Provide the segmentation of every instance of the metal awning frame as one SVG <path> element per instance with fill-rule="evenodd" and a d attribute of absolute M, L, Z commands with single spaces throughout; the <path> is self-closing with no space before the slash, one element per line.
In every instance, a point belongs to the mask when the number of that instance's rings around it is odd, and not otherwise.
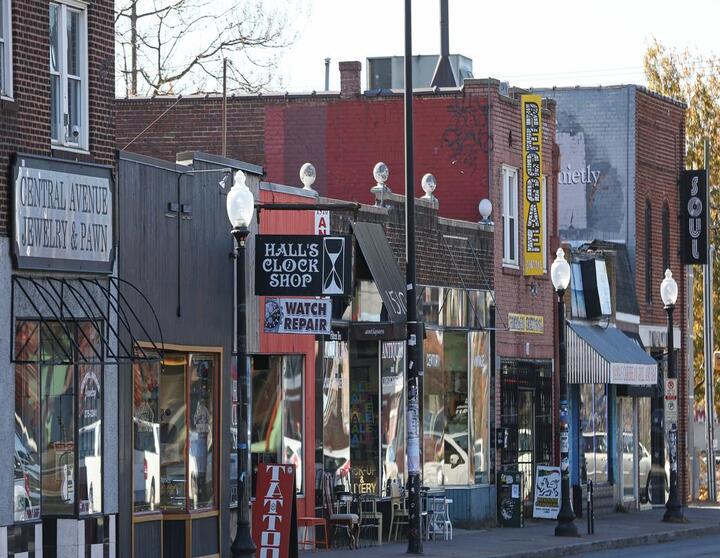
<path fill-rule="evenodd" d="M 68 350 L 52 328 L 46 327 L 64 357 L 61 361 L 41 361 L 43 365 L 64 364 L 90 364 L 95 363 L 114 364 L 161 361 L 164 354 L 164 341 L 161 327 L 156 312 L 145 295 L 132 283 L 114 276 L 107 277 L 107 286 L 98 278 L 76 277 L 31 276 L 13 275 L 11 286 L 11 331 L 14 331 L 16 319 L 49 324 L 59 324 L 72 347 Z M 139 295 L 152 312 L 160 339 L 160 346 L 151 340 L 147 352 L 133 332 L 137 328 L 148 341 L 153 338 L 120 288 L 122 284 Z M 94 345 L 82 327 L 77 328 L 92 350 L 92 355 L 84 354 L 67 326 L 71 324 L 90 323 L 101 341 L 99 351 Z M 38 363 L 38 359 L 30 361 L 16 358 L 20 352 L 14 347 L 14 335 L 9 338 L 11 353 L 11 362 L 18 364 Z M 22 297 L 34 314 L 18 316 L 16 312 L 16 297 Z M 111 333 L 117 342 L 115 350 L 110 340 Z M 113 324 L 112 314 L 117 315 L 117 327 Z M 44 306 L 48 311 L 43 311 L 39 306 Z"/>

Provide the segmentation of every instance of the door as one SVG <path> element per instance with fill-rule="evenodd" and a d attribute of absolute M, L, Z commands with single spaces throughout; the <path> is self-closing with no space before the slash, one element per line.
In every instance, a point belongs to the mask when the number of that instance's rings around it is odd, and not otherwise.
<path fill-rule="evenodd" d="M 523 499 L 526 506 L 532 506 L 533 484 L 533 476 L 535 456 L 535 422 L 534 389 L 524 388 L 519 388 L 518 415 L 518 469 L 523 475 Z"/>
<path fill-rule="evenodd" d="M 633 407 L 633 397 L 619 397 L 618 400 L 620 421 L 619 422 L 620 434 L 618 442 L 619 457 L 621 465 L 621 498 L 622 502 L 633 500 L 635 499 L 636 471 L 635 465 L 636 461 L 636 447 L 637 443 Z"/>

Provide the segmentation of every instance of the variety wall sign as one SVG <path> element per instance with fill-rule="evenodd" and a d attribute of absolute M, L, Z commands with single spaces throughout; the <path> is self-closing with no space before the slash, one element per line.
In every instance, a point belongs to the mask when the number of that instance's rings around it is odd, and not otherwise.
<path fill-rule="evenodd" d="M 257 235 L 255 244 L 256 256 L 255 266 L 256 294 L 270 296 L 312 296 L 345 295 L 351 293 L 352 236 L 308 235 Z"/>
<path fill-rule="evenodd" d="M 13 176 L 13 206 L 14 256 L 17 269 L 101 272 L 108 273 L 112 272 L 114 254 L 113 245 L 113 194 L 111 169 L 105 166 L 82 164 L 42 157 L 17 155 L 12 168 Z"/>
<path fill-rule="evenodd" d="M 524 248 L 524 275 L 544 275 L 544 252 L 543 241 L 545 224 L 542 217 L 542 136 L 541 97 L 537 95 L 523 95 L 521 100 L 522 106 L 522 134 L 523 174 L 522 193 L 524 204 L 525 239 Z"/>
<path fill-rule="evenodd" d="M 707 183 L 705 170 L 687 170 L 681 172 L 680 183 L 680 205 L 683 264 L 707 264 L 707 230 L 706 226 L 707 214 Z"/>

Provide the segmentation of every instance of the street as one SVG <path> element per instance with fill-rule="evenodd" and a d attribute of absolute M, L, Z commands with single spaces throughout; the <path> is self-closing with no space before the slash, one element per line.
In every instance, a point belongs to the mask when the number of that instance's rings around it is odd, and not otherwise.
<path fill-rule="evenodd" d="M 662 543 L 644 547 L 633 547 L 622 549 L 585 553 L 578 556 L 590 556 L 594 558 L 609 558 L 624 557 L 651 556 L 654 558 L 675 558 L 681 556 L 685 558 L 716 557 L 720 554 L 720 535 L 712 535 L 708 536 L 680 541 Z"/>

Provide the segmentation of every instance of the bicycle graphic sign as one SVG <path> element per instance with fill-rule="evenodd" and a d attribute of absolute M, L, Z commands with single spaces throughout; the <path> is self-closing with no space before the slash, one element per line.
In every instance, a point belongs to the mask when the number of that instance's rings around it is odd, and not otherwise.
<path fill-rule="evenodd" d="M 561 474 L 560 467 L 555 467 L 538 465 L 536 471 L 536 476 L 533 513 L 533 518 L 550 519 L 556 519 L 560 509 L 561 493 Z"/>

